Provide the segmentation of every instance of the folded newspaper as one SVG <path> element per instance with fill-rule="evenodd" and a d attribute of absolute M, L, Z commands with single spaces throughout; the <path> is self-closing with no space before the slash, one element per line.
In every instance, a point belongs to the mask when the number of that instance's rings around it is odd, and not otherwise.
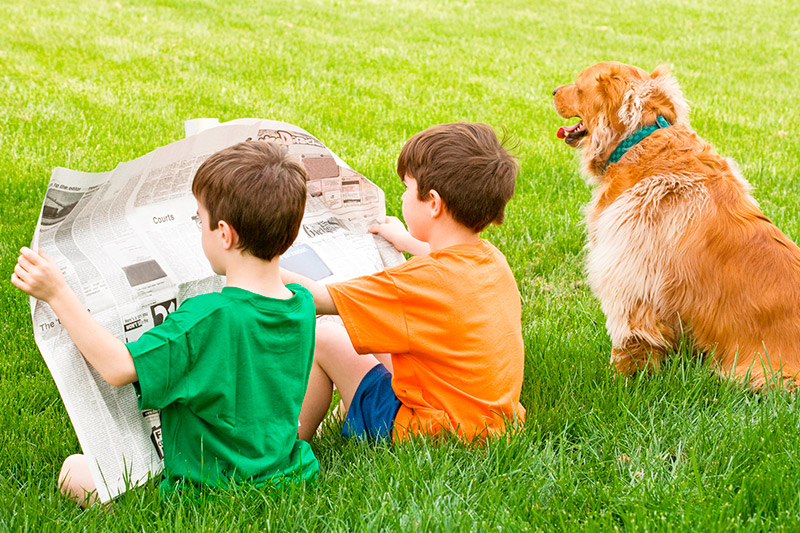
<path fill-rule="evenodd" d="M 352 169 L 305 130 L 284 122 L 257 119 L 241 119 L 221 124 L 215 118 L 186 121 L 186 138 L 103 173 L 87 173 L 61 168 L 54 168 L 31 246 L 41 248 L 56 260 L 68 281 L 94 317 L 124 343 L 138 339 L 143 332 L 160 323 L 186 299 L 197 294 L 221 290 L 225 279 L 214 274 L 201 250 L 199 221 L 190 187 L 197 167 L 214 152 L 242 141 L 256 139 L 280 143 L 305 166 L 308 176 L 308 197 L 302 226 L 296 242 L 281 258 L 281 265 L 325 284 L 371 273 L 403 261 L 403 257 L 387 241 L 366 231 L 371 224 L 385 219 L 385 204 L 382 190 Z M 35 339 L 58 388 L 92 471 L 100 500 L 104 502 L 158 474 L 163 469 L 159 411 L 139 411 L 133 386 L 110 387 L 81 355 L 46 303 L 30 298 Z"/>

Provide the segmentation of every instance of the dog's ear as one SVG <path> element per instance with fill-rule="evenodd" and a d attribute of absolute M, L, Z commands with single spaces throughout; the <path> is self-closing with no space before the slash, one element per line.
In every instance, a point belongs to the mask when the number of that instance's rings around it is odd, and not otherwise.
<path fill-rule="evenodd" d="M 613 70 L 598 73 L 595 78 L 599 93 L 603 95 L 608 100 L 616 100 L 616 99 L 625 83 L 624 78 L 615 71 Z"/>
<path fill-rule="evenodd" d="M 591 140 L 585 151 L 588 156 L 585 160 L 588 166 L 584 168 L 584 173 L 588 176 L 599 176 L 610 152 L 625 132 L 626 126 L 619 118 L 619 106 L 630 86 L 625 72 L 617 66 L 613 65 L 608 69 L 598 73 L 594 77 L 595 89 L 592 93 L 592 101 L 590 105 L 594 111 L 593 116 L 584 117 L 591 134 Z M 589 183 L 595 183 L 592 178 Z"/>
<path fill-rule="evenodd" d="M 592 125 L 592 131 L 596 133 L 598 128 L 608 128 L 608 136 L 613 135 L 615 130 L 618 131 L 624 129 L 624 124 L 620 125 L 617 115 L 618 107 L 629 87 L 629 83 L 626 78 L 618 69 L 613 69 L 598 73 L 595 77 L 596 88 L 594 92 L 592 106 L 596 111 L 596 115 Z"/>

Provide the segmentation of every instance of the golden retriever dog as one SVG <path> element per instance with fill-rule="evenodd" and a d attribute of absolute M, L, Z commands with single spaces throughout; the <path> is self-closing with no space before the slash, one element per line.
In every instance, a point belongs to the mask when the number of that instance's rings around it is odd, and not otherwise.
<path fill-rule="evenodd" d="M 695 351 L 711 357 L 718 371 L 756 389 L 776 383 L 795 388 L 800 382 L 800 249 L 761 212 L 735 162 L 719 155 L 688 124 L 689 109 L 677 82 L 663 65 L 650 74 L 640 68 L 609 61 L 582 70 L 575 83 L 559 86 L 553 91 L 555 109 L 562 118 L 579 118 L 576 124 L 559 129 L 558 136 L 580 151 L 583 175 L 595 189 L 586 210 L 588 282 L 601 303 L 612 344 L 611 361 L 617 371 L 627 375 L 639 369 L 658 368 L 669 348 L 676 348 L 684 339 Z"/>

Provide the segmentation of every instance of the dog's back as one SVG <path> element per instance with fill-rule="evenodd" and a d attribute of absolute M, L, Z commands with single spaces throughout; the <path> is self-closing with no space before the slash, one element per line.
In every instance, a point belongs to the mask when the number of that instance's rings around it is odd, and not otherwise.
<path fill-rule="evenodd" d="M 724 371 L 732 371 L 740 378 L 750 371 L 752 386 L 761 387 L 772 377 L 764 374 L 765 369 L 779 372 L 780 378 L 797 380 L 800 369 L 800 248 L 778 229 L 760 210 L 750 195 L 750 188 L 732 161 L 720 158 L 722 170 L 709 175 L 707 187 L 709 192 L 708 212 L 702 216 L 685 237 L 686 254 L 682 296 L 676 291 L 676 302 L 685 301 L 684 316 L 691 319 L 691 332 L 700 347 L 716 347 L 715 359 Z"/>

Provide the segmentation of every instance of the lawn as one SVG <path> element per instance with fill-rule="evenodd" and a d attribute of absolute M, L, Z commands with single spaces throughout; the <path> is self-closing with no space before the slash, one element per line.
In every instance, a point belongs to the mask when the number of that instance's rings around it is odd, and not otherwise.
<path fill-rule="evenodd" d="M 649 69 L 668 63 L 690 103 L 693 127 L 721 153 L 737 160 L 763 210 L 792 240 L 800 241 L 800 164 L 799 3 L 780 0 L 740 2 L 611 0 L 606 2 L 528 1 L 322 1 L 269 2 L 157 0 L 98 2 L 3 0 L 0 39 L 0 312 L 4 317 L 0 339 L 0 527 L 5 529 L 272 530 L 668 530 L 800 529 L 800 404 L 786 392 L 754 394 L 716 378 L 702 362 L 681 351 L 657 374 L 616 380 L 608 366 L 610 346 L 599 305 L 584 281 L 582 207 L 591 195 L 579 174 L 575 153 L 554 137 L 563 121 L 552 111 L 551 90 L 598 60 L 619 60 Z M 386 190 L 388 213 L 399 216 L 401 185 L 393 169 L 398 152 L 408 136 L 433 124 L 460 120 L 485 122 L 511 135 L 522 169 L 505 224 L 484 234 L 508 256 L 522 295 L 526 362 L 522 401 L 529 415 L 523 432 L 474 451 L 453 442 L 434 445 L 420 442 L 394 447 L 350 443 L 330 430 L 313 444 L 323 470 L 316 486 L 269 490 L 217 491 L 194 499 L 163 498 L 154 483 L 122 496 L 109 512 L 96 508 L 83 513 L 56 493 L 57 470 L 65 456 L 81 451 L 55 385 L 34 344 L 27 297 L 8 282 L 20 247 L 30 242 L 51 170 L 58 165 L 84 171 L 104 171 L 183 137 L 183 120 L 196 117 L 258 117 L 288 121 L 313 133 L 353 167 Z"/>

